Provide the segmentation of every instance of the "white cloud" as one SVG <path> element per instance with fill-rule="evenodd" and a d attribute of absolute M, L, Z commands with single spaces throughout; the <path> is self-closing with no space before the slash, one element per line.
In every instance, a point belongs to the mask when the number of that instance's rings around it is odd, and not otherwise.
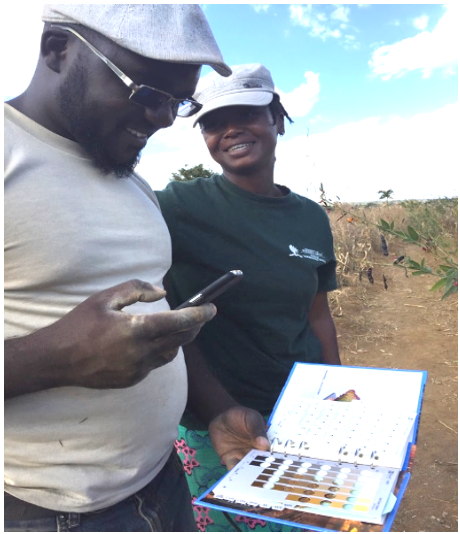
<path fill-rule="evenodd" d="M 275 89 L 280 96 L 281 102 L 291 117 L 302 117 L 308 114 L 311 109 L 318 100 L 320 88 L 319 78 L 319 74 L 307 70 L 304 75 L 307 83 L 303 83 L 297 88 L 287 94 L 277 88 Z"/>
<path fill-rule="evenodd" d="M 385 120 L 379 117 L 371 117 L 358 122 L 341 125 L 325 133 L 298 136 L 288 140 L 284 138 L 278 143 L 275 176 L 276 182 L 287 186 L 298 193 L 319 201 L 319 186 L 322 182 L 330 199 L 339 196 L 342 201 L 356 202 L 378 200 L 377 191 L 381 189 L 394 189 L 396 199 L 433 198 L 458 195 L 459 160 L 457 156 L 459 140 L 459 104 L 452 104 L 433 112 L 419 114 L 407 119 L 396 116 Z M 178 120 L 172 128 L 157 133 L 152 140 L 150 153 L 143 156 L 138 170 L 154 189 L 161 189 L 166 186 L 172 173 L 187 164 L 193 166 L 201 163 L 219 173 L 221 169 L 210 157 L 199 130 L 191 128 L 190 123 Z"/>
<path fill-rule="evenodd" d="M 456 72 L 456 68 L 452 66 L 448 66 L 450 67 L 447 67 L 442 71 L 445 76 L 451 76 L 455 74 Z"/>
<path fill-rule="evenodd" d="M 298 4 L 290 5 L 290 17 L 293 23 L 309 29 L 309 34 L 313 37 L 319 37 L 324 41 L 330 37 L 338 39 L 343 35 L 340 29 L 345 30 L 348 26 L 348 15 L 351 9 L 340 4 L 336 5 L 330 16 L 330 20 L 328 20 L 328 16 L 324 9 L 331 9 L 331 5 L 313 4 L 302 5 Z"/>
<path fill-rule="evenodd" d="M 312 4 L 304 6 L 300 5 L 290 5 L 290 16 L 292 20 L 296 23 L 306 27 L 310 27 L 311 23 Z M 321 18 L 326 16 L 324 14 L 320 14 Z"/>
<path fill-rule="evenodd" d="M 383 44 L 384 46 L 384 41 L 380 40 L 382 41 L 375 42 L 370 44 L 369 47 L 369 48 L 374 49 L 381 47 Z"/>
<path fill-rule="evenodd" d="M 372 58 L 368 63 L 374 75 L 381 76 L 383 80 L 389 80 L 394 76 L 398 77 L 410 71 L 421 70 L 424 78 L 429 77 L 432 71 L 439 68 L 453 68 L 458 62 L 458 9 L 457 4 L 449 4 L 445 12 L 432 32 L 424 31 L 411 38 L 405 39 L 391 45 L 382 46 L 373 52 Z"/>
<path fill-rule="evenodd" d="M 345 23 L 348 22 L 348 15 L 350 11 L 350 8 L 342 6 L 339 6 L 333 11 L 331 15 L 331 19 L 333 19 L 341 21 Z"/>
<path fill-rule="evenodd" d="M 394 189 L 396 199 L 433 198 L 458 195 L 459 162 L 457 157 L 459 140 L 459 104 L 452 104 L 431 113 L 419 114 L 407 120 L 397 116 L 385 121 L 378 117 L 372 117 L 359 122 L 339 126 L 326 133 L 297 137 L 291 140 L 283 140 L 278 144 L 275 176 L 276 182 L 286 185 L 296 192 L 319 201 L 319 186 L 322 182 L 330 199 L 339 196 L 342 201 L 368 201 L 377 200 L 377 191 L 381 189 Z"/>
<path fill-rule="evenodd" d="M 413 24 L 416 29 L 421 30 L 425 30 L 428 24 L 428 16 L 424 15 L 418 17 L 413 20 Z"/>
<path fill-rule="evenodd" d="M 23 3 L 17 2 L 7 2 L 2 6 L 3 32 L 3 44 L 4 50 L 2 64 L 4 74 L 3 79 L 8 78 L 8 83 L 4 84 L 4 100 L 21 94 L 29 85 L 35 70 L 39 55 L 40 41 L 43 25 L 41 21 L 42 4 L 31 3 L 27 5 L 26 11 Z M 15 21 L 20 21 L 20 29 L 14 24 L 15 29 L 12 34 L 6 27 L 6 21 Z M 14 52 L 6 52 L 13 42 Z"/>
<path fill-rule="evenodd" d="M 153 137 L 149 143 L 148 151 L 142 155 L 141 161 L 136 170 L 149 182 L 153 189 L 162 189 L 167 185 L 172 174 L 186 165 L 192 167 L 200 163 L 216 172 L 221 172 L 220 167 L 214 161 L 209 154 L 198 126 L 192 129 L 192 121 L 185 119 L 177 119 L 172 127 L 158 132 Z"/>
<path fill-rule="evenodd" d="M 346 34 L 343 37 L 343 45 L 346 50 L 347 50 L 351 49 L 356 50 L 360 49 L 361 45 L 357 40 L 356 42 L 356 38 L 354 35 Z"/>
<path fill-rule="evenodd" d="M 251 4 L 254 10 L 258 13 L 262 11 L 265 12 L 267 12 L 270 6 L 270 4 Z"/>

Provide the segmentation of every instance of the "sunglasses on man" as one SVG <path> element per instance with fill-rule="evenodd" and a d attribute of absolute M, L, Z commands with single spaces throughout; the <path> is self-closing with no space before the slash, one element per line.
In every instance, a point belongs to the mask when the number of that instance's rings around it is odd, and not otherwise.
<path fill-rule="evenodd" d="M 51 26 L 71 33 L 77 37 L 115 73 L 128 88 L 132 91 L 129 97 L 130 100 L 139 105 L 149 108 L 157 109 L 166 105 L 170 105 L 179 117 L 188 117 L 198 112 L 203 106 L 191 97 L 187 98 L 177 98 L 164 91 L 157 89 L 147 85 L 138 85 L 134 82 L 113 63 L 90 43 L 85 38 L 72 28 L 56 24 Z"/>

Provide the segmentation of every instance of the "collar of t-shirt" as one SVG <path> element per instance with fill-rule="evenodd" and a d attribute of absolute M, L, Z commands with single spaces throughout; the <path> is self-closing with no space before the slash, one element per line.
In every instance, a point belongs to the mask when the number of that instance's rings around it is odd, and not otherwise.
<path fill-rule="evenodd" d="M 292 202 L 294 195 L 288 187 L 281 185 L 275 184 L 285 196 L 279 197 L 267 197 L 255 194 L 237 186 L 227 179 L 222 175 L 217 175 L 215 178 L 218 185 L 219 185 L 227 192 L 252 201 L 260 203 L 276 204 L 278 205 Z"/>

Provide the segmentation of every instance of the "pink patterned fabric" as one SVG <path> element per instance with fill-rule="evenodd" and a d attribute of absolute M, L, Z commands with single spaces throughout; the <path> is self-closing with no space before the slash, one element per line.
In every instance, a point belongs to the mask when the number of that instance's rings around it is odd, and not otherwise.
<path fill-rule="evenodd" d="M 264 527 L 266 526 L 266 521 L 243 516 L 241 515 L 237 515 L 236 518 L 236 522 L 243 523 L 247 524 L 248 525 L 250 529 L 254 530 L 257 525 L 261 525 L 259 526 Z"/>
<path fill-rule="evenodd" d="M 185 472 L 190 476 L 194 468 L 200 465 L 198 461 L 195 458 L 196 450 L 188 447 L 184 439 L 180 440 L 181 441 L 175 440 L 175 447 L 178 454 L 183 453 L 184 457 L 182 461 Z"/>
<path fill-rule="evenodd" d="M 240 514 L 236 516 L 228 514 L 216 509 L 211 509 L 206 506 L 195 504 L 197 497 L 202 495 L 206 489 L 211 487 L 222 477 L 226 474 L 227 470 L 214 450 L 208 432 L 204 430 L 192 430 L 179 426 L 179 436 L 175 444 L 176 450 L 183 464 L 191 496 L 191 502 L 193 507 L 196 523 L 197 532 L 233 532 L 237 531 L 248 532 L 303 532 L 303 530 L 295 527 L 268 522 L 261 519 L 246 517 Z"/>
<path fill-rule="evenodd" d="M 209 516 L 209 508 L 201 506 L 195 505 L 194 503 L 197 497 L 198 496 L 192 496 L 192 502 L 193 508 L 195 512 L 195 517 L 198 529 L 202 532 L 206 532 L 206 526 L 215 523 Z"/>

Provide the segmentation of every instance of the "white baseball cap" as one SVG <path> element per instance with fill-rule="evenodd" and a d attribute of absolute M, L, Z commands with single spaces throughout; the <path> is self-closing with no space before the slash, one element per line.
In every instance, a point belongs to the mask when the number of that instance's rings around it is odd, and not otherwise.
<path fill-rule="evenodd" d="M 275 90 L 274 83 L 269 70 L 260 64 L 231 65 L 232 74 L 224 79 L 212 72 L 199 79 L 196 91 L 193 97 L 203 106 L 198 113 L 192 116 L 194 128 L 204 115 L 219 108 L 238 105 L 259 106 L 265 106 L 271 103 Z"/>
<path fill-rule="evenodd" d="M 42 21 L 60 24 L 80 24 L 94 30 L 108 38 L 120 46 L 148 58 L 169 62 L 211 66 L 219 75 L 229 76 L 232 70 L 226 65 L 206 19 L 199 5 L 195 4 L 45 4 L 42 15 Z"/>

